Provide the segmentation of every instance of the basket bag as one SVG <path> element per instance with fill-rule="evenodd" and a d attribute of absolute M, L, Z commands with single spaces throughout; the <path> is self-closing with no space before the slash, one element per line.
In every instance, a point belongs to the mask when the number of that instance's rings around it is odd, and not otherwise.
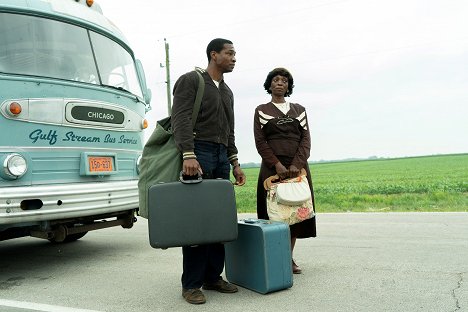
<path fill-rule="evenodd" d="M 307 172 L 302 168 L 300 176 L 284 180 L 280 180 L 278 175 L 271 176 L 264 181 L 264 187 L 267 191 L 267 211 L 270 220 L 275 221 L 280 221 L 292 225 L 314 217 L 315 215 L 310 188 L 307 179 Z"/>

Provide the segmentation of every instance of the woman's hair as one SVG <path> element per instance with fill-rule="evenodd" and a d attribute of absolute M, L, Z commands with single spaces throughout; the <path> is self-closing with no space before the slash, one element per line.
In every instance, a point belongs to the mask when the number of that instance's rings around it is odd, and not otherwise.
<path fill-rule="evenodd" d="M 224 44 L 234 44 L 229 40 L 221 38 L 215 38 L 217 39 L 213 39 L 208 45 L 206 51 L 208 62 L 210 62 L 211 58 L 210 53 L 211 55 L 211 51 L 214 51 L 218 53 L 224 48 Z"/>
<path fill-rule="evenodd" d="M 287 97 L 291 95 L 293 91 L 294 86 L 294 82 L 293 78 L 291 74 L 287 69 L 283 68 L 276 68 L 274 69 L 268 73 L 267 77 L 264 83 L 264 87 L 268 94 L 271 94 L 272 92 L 270 89 L 273 78 L 279 75 L 287 78 L 288 80 L 288 89 L 286 93 L 285 92 L 285 97 Z"/>

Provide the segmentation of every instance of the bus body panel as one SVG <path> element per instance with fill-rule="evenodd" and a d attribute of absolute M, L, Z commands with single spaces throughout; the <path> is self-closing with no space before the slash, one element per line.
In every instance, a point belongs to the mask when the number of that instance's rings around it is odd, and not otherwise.
<path fill-rule="evenodd" d="M 0 52 L 0 171 L 0 240 L 30 235 L 55 241 L 67 241 L 67 237 L 77 239 L 76 233 L 117 225 L 129 228 L 136 220 L 135 215 L 138 208 L 138 164 L 143 148 L 143 134 L 145 113 L 149 110 L 150 92 L 146 87 L 143 70 L 119 29 L 104 16 L 96 2 L 89 8 L 84 0 L 0 0 L 0 38 L 2 45 Z"/>

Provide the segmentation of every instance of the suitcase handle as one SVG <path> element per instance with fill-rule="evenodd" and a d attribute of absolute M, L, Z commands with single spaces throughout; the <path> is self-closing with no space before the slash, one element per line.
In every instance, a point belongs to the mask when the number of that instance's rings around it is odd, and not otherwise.
<path fill-rule="evenodd" d="M 263 224 L 267 224 L 272 223 L 268 220 L 258 219 L 253 218 L 249 218 L 248 219 L 244 219 L 240 220 L 247 224 L 259 224 L 259 223 Z"/>
<path fill-rule="evenodd" d="M 198 173 L 196 177 L 194 176 L 188 176 L 183 174 L 183 171 L 180 171 L 179 181 L 185 184 L 190 184 L 199 183 L 203 181 L 202 177 L 200 173 Z M 191 179 L 184 179 L 184 175 L 186 177 L 191 177 Z"/>
<path fill-rule="evenodd" d="M 244 223 L 251 224 L 258 223 L 258 220 L 254 219 L 244 219 L 242 220 Z"/>

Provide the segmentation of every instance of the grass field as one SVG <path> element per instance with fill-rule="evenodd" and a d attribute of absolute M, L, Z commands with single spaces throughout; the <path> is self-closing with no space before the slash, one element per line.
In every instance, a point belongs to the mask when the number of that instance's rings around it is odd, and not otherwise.
<path fill-rule="evenodd" d="M 310 165 L 314 188 L 316 212 L 368 212 L 443 211 L 468 211 L 468 154 L 452 155 L 432 156 L 377 160 L 324 163 L 317 163 Z M 256 212 L 256 187 L 259 168 L 244 168 L 247 179 L 246 186 L 236 188 L 238 212 Z"/>

